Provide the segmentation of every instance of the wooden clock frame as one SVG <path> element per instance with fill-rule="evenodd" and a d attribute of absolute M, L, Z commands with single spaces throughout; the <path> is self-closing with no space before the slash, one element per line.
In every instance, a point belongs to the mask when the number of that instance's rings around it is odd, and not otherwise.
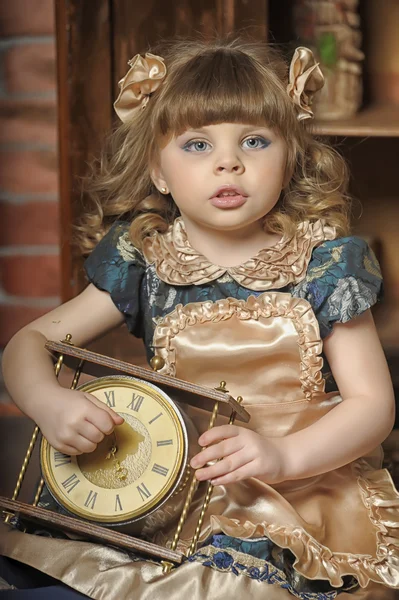
<path fill-rule="evenodd" d="M 173 392 L 174 400 L 204 409 L 211 413 L 209 428 L 214 427 L 218 413 L 229 417 L 229 424 L 233 424 L 236 418 L 247 423 L 251 415 L 241 406 L 242 396 L 235 399 L 229 394 L 224 381 L 215 389 L 211 389 L 172 377 L 163 375 L 157 372 L 163 365 L 163 359 L 155 356 L 151 362 L 153 371 L 75 346 L 71 343 L 71 337 L 69 333 L 62 342 L 48 341 L 45 346 L 55 360 L 55 373 L 57 378 L 63 365 L 73 369 L 74 373 L 70 389 L 76 389 L 82 372 L 97 377 L 114 374 L 133 376 L 159 386 L 167 393 Z M 5 522 L 9 524 L 13 517 L 19 516 L 26 520 L 46 525 L 51 528 L 75 533 L 90 539 L 162 559 L 163 572 L 167 573 L 184 559 L 184 554 L 175 550 L 197 486 L 195 473 L 192 473 L 187 495 L 171 545 L 170 549 L 84 520 L 60 514 L 37 506 L 44 484 L 43 478 L 39 481 L 32 504 L 19 502 L 18 497 L 32 454 L 40 433 L 38 425 L 33 433 L 17 479 L 16 485 L 11 499 L 0 497 L 0 508 L 5 516 Z M 208 482 L 196 528 L 187 555 L 188 557 L 195 552 L 206 510 L 212 494 L 213 486 Z"/>

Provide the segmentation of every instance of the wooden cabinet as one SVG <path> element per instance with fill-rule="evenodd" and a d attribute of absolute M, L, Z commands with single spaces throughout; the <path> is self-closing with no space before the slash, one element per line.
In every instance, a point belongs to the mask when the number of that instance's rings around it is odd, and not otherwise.
<path fill-rule="evenodd" d="M 85 174 L 90 158 L 98 152 L 102 138 L 112 127 L 113 118 L 112 101 L 116 97 L 117 81 L 126 71 L 127 60 L 161 37 L 183 36 L 198 33 L 206 37 L 250 27 L 254 36 L 295 47 L 291 24 L 293 1 L 288 0 L 148 0 L 145 4 L 129 0 L 96 0 L 90 3 L 77 0 L 58 0 L 57 11 L 62 232 L 63 284 L 63 300 L 73 297 L 85 286 L 79 261 L 73 263 L 70 246 L 70 224 L 83 208 L 80 179 Z M 397 179 L 399 148 L 399 69 L 398 61 L 399 0 L 364 0 L 360 3 L 365 57 L 364 68 L 365 90 L 364 107 L 352 120 L 314 123 L 317 133 L 328 136 L 349 161 L 352 173 L 351 190 L 355 197 L 354 212 L 354 232 L 377 240 L 381 248 L 381 260 L 386 283 L 385 301 L 375 313 L 382 340 L 392 362 L 399 353 L 399 208 Z M 97 344 L 97 349 L 125 359 L 143 363 L 142 347 L 134 343 L 122 329 Z M 389 74 L 396 69 L 398 80 Z"/>

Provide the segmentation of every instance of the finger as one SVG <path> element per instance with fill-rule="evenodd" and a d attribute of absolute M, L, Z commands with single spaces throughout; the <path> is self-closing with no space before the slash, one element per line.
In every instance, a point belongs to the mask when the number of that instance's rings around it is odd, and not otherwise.
<path fill-rule="evenodd" d="M 85 420 L 89 422 L 93 425 L 100 431 L 106 435 L 109 435 L 114 429 L 116 425 L 108 411 L 102 410 L 101 406 L 93 406 L 89 414 L 87 415 Z"/>
<path fill-rule="evenodd" d="M 79 454 L 91 453 L 92 452 L 96 449 L 97 445 L 96 443 L 90 441 L 84 437 L 80 435 L 78 435 L 76 440 L 74 443 Z"/>
<path fill-rule="evenodd" d="M 213 486 L 220 485 L 225 485 L 244 480 L 255 476 L 255 470 L 252 466 L 252 461 L 249 462 L 237 469 L 231 472 L 224 475 L 219 476 L 215 478 L 211 478 L 211 482 Z"/>
<path fill-rule="evenodd" d="M 221 460 L 210 466 L 197 470 L 195 474 L 196 478 L 201 481 L 204 480 L 213 480 L 213 479 L 230 473 L 240 468 L 247 463 L 252 462 L 250 458 L 245 456 L 243 452 L 238 452 Z"/>
<path fill-rule="evenodd" d="M 224 425 L 220 426 L 214 427 L 207 431 L 202 434 L 198 440 L 199 445 L 203 446 L 207 446 L 223 439 L 234 437 L 238 435 L 241 428 L 233 425 Z"/>
<path fill-rule="evenodd" d="M 51 444 L 53 448 L 54 448 L 58 451 L 68 456 L 74 456 L 82 453 L 73 445 L 71 444 L 62 444 L 54 443 L 56 444 Z"/>
<path fill-rule="evenodd" d="M 96 427 L 89 421 L 86 420 L 79 424 L 77 429 L 77 433 L 88 440 L 96 444 L 100 443 L 104 438 L 105 434 Z"/>
<path fill-rule="evenodd" d="M 237 437 L 232 439 L 225 439 L 221 442 L 211 445 L 194 456 L 190 463 L 191 467 L 198 469 L 210 461 L 220 459 L 239 451 L 244 447 Z"/>
<path fill-rule="evenodd" d="M 125 420 L 120 415 L 111 409 L 111 408 L 91 394 L 85 394 L 85 397 L 102 410 L 108 413 L 111 417 L 113 421 L 116 425 L 120 425 Z"/>

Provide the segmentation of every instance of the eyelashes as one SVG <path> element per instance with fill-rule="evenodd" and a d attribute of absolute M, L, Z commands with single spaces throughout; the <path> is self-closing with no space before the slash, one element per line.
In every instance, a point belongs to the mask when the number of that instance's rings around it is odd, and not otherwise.
<path fill-rule="evenodd" d="M 249 136 L 241 142 L 242 147 L 246 149 L 253 150 L 262 149 L 267 147 L 271 144 L 270 140 L 269 140 L 262 136 Z M 185 152 L 204 153 L 211 148 L 211 144 L 204 140 L 198 139 L 194 139 L 187 142 L 182 148 Z"/>

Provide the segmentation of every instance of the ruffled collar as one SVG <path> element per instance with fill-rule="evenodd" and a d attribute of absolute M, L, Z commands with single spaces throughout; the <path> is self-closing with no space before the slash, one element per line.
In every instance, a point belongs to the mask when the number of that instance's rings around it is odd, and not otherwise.
<path fill-rule="evenodd" d="M 304 221 L 299 224 L 294 237 L 284 237 L 274 246 L 260 250 L 255 256 L 238 266 L 228 268 L 213 264 L 190 245 L 182 218 L 177 218 L 164 234 L 157 232 L 144 240 L 143 252 L 147 262 L 154 264 L 158 276 L 162 281 L 175 286 L 204 284 L 215 280 L 227 274 L 243 287 L 257 291 L 282 288 L 291 283 L 296 284 L 304 278 L 311 256 L 313 248 L 327 240 L 333 240 L 336 236 L 335 228 L 324 224 L 322 220 L 314 222 Z"/>

